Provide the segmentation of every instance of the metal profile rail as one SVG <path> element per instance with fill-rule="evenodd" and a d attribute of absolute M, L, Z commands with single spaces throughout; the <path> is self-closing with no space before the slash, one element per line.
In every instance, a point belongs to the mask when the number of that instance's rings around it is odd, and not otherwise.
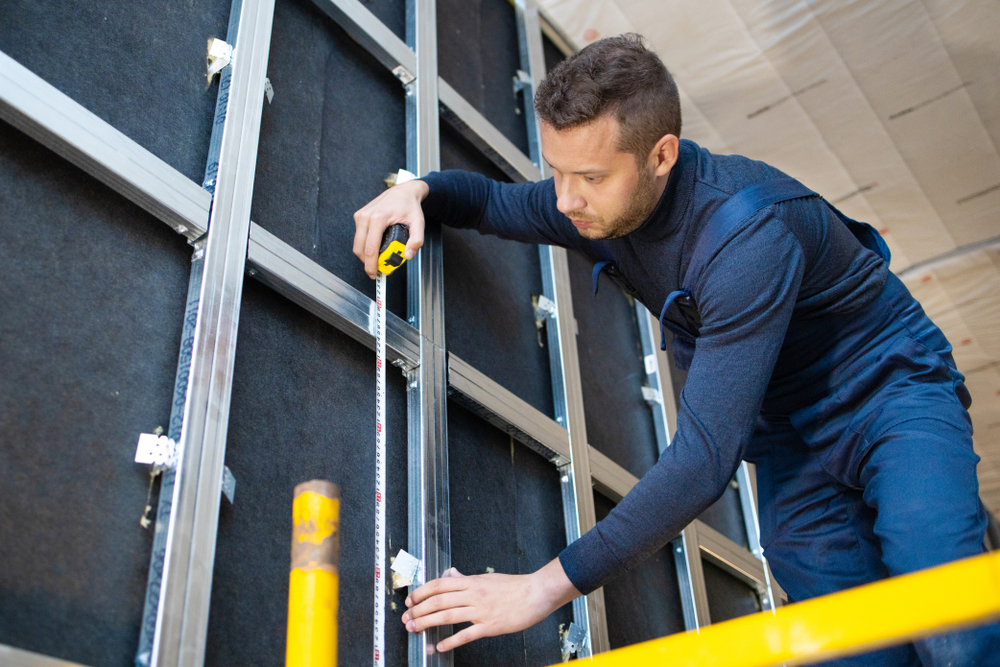
<path fill-rule="evenodd" d="M 438 93 L 441 119 L 447 122 L 511 178 L 517 181 L 531 181 L 540 179 L 540 172 L 529 157 L 525 155 L 451 86 L 438 76 L 435 68 L 433 76 L 438 79 Z M 417 75 L 417 57 L 412 49 L 357 0 L 314 0 L 315 4 L 335 20 L 347 33 L 364 47 L 383 65 L 405 84 L 409 84 Z"/>
<path fill-rule="evenodd" d="M 197 184 L 8 56 L 0 51 L 0 117 L 144 209 L 193 242 L 207 232 L 212 196 Z"/>
<path fill-rule="evenodd" d="M 374 301 L 255 223 L 251 223 L 247 262 L 249 274 L 287 298 L 371 349 L 374 349 L 373 320 Z M 419 332 L 396 315 L 387 312 L 387 352 L 389 357 L 403 366 L 404 370 L 415 368 L 419 363 Z"/>
<path fill-rule="evenodd" d="M 185 408 L 166 549 L 151 664 L 155 667 L 198 667 L 204 659 L 223 472 L 235 350 L 250 223 L 250 209 L 274 6 L 274 0 L 244 0 L 241 6 L 221 148 L 214 200 L 205 248 L 203 277 L 192 354 L 189 392 Z"/>
<path fill-rule="evenodd" d="M 570 544 L 596 525 L 596 519 L 586 430 L 567 253 L 563 248 L 540 246 L 539 251 L 544 295 L 555 304 L 555 314 L 546 327 L 550 361 L 554 402 L 557 419 L 569 432 L 570 464 L 561 467 L 563 507 L 567 540 Z M 542 155 L 539 120 L 533 109 L 533 95 L 546 73 L 538 5 L 536 0 L 514 0 L 516 16 L 521 66 L 528 74 L 528 84 L 524 89 L 527 129 L 531 158 L 540 171 L 542 178 L 547 178 L 550 171 Z M 603 588 L 602 588 L 573 601 L 574 622 L 587 629 L 587 638 L 578 655 L 587 656 L 610 648 Z"/>
<path fill-rule="evenodd" d="M 699 633 L 687 632 L 622 648 L 594 657 L 593 664 L 601 667 L 669 665 L 673 667 L 758 667 L 762 665 L 805 665 L 860 653 L 988 622 L 1000 618 L 1000 552 L 994 552 L 918 572 L 893 578 L 724 622 L 702 629 Z"/>
<path fill-rule="evenodd" d="M 32 652 L 6 645 L 0 644 L 0 665 L 7 667 L 85 667 L 77 663 L 66 661 Z"/>
<path fill-rule="evenodd" d="M 558 466 L 562 466 L 569 462 L 569 443 L 568 432 L 553 420 L 453 354 L 449 352 L 449 394 L 460 404 Z"/>

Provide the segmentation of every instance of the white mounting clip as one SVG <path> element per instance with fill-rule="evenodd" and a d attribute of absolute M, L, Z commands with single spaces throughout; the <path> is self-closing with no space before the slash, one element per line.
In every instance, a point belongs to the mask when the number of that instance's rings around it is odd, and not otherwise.
<path fill-rule="evenodd" d="M 535 308 L 534 311 L 536 322 L 540 327 L 543 321 L 556 316 L 556 303 L 544 295 L 541 295 L 533 299 Z"/>
<path fill-rule="evenodd" d="M 572 622 L 563 640 L 563 644 L 562 649 L 563 653 L 567 655 L 580 653 L 586 644 L 587 638 L 587 633 L 585 629 L 576 623 Z"/>
<path fill-rule="evenodd" d="M 647 375 L 651 375 L 655 373 L 658 369 L 657 358 L 655 353 L 644 356 L 644 360 L 645 370 Z"/>
<path fill-rule="evenodd" d="M 519 69 L 513 79 L 513 91 L 515 98 L 518 93 L 530 88 L 532 84 L 531 77 L 529 73 Z"/>
<path fill-rule="evenodd" d="M 642 392 L 643 398 L 647 403 L 654 404 L 662 404 L 662 397 L 659 390 L 648 386 L 642 386 Z"/>
<path fill-rule="evenodd" d="M 223 40 L 216 38 L 212 38 L 208 40 L 207 53 L 207 76 L 208 84 L 210 84 L 214 76 L 231 63 L 233 51 L 233 47 Z"/>
<path fill-rule="evenodd" d="M 392 578 L 392 588 L 395 589 L 411 586 L 422 566 L 422 564 L 418 559 L 407 552 L 401 549 L 393 560 L 391 567 L 393 573 Z"/>
<path fill-rule="evenodd" d="M 392 70 L 393 74 L 400 80 L 403 85 L 407 85 L 413 82 L 416 77 L 407 69 L 403 65 L 399 65 Z"/>
<path fill-rule="evenodd" d="M 139 435 L 135 457 L 135 463 L 149 464 L 162 468 L 171 469 L 176 467 L 177 446 L 174 440 L 164 435 L 144 434 Z"/>
<path fill-rule="evenodd" d="M 269 78 L 265 77 L 264 84 L 264 89 L 265 95 L 269 105 L 270 105 L 273 99 L 274 95 L 274 90 Z"/>

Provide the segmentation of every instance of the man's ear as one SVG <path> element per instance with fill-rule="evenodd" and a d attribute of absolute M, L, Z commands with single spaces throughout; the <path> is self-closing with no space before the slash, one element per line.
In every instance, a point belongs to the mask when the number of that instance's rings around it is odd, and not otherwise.
<path fill-rule="evenodd" d="M 677 136 L 671 134 L 667 134 L 660 138 L 650 153 L 650 164 L 654 169 L 655 177 L 664 176 L 668 174 L 678 159 L 679 151 L 679 140 Z"/>

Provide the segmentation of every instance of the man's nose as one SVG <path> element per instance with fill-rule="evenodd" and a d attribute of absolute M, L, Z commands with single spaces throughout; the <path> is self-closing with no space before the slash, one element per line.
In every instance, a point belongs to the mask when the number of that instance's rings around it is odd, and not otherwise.
<path fill-rule="evenodd" d="M 586 208 L 586 201 L 574 191 L 569 182 L 570 179 L 562 179 L 561 183 L 557 184 L 557 209 L 564 214 L 574 211 L 579 211 Z"/>

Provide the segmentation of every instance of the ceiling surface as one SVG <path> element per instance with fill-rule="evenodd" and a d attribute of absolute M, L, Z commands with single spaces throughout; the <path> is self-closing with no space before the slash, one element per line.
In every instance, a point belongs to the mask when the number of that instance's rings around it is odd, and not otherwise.
<path fill-rule="evenodd" d="M 891 266 L 953 343 L 955 359 L 973 396 L 974 443 L 982 459 L 979 468 L 980 494 L 994 515 L 1000 516 L 1000 152 L 1000 4 L 989 0 L 539 0 L 545 14 L 577 46 L 624 32 L 643 33 L 674 75 L 680 89 L 685 136 L 714 152 L 740 154 L 772 164 L 825 196 L 849 216 L 872 223 L 885 238 L 893 254 Z"/>

